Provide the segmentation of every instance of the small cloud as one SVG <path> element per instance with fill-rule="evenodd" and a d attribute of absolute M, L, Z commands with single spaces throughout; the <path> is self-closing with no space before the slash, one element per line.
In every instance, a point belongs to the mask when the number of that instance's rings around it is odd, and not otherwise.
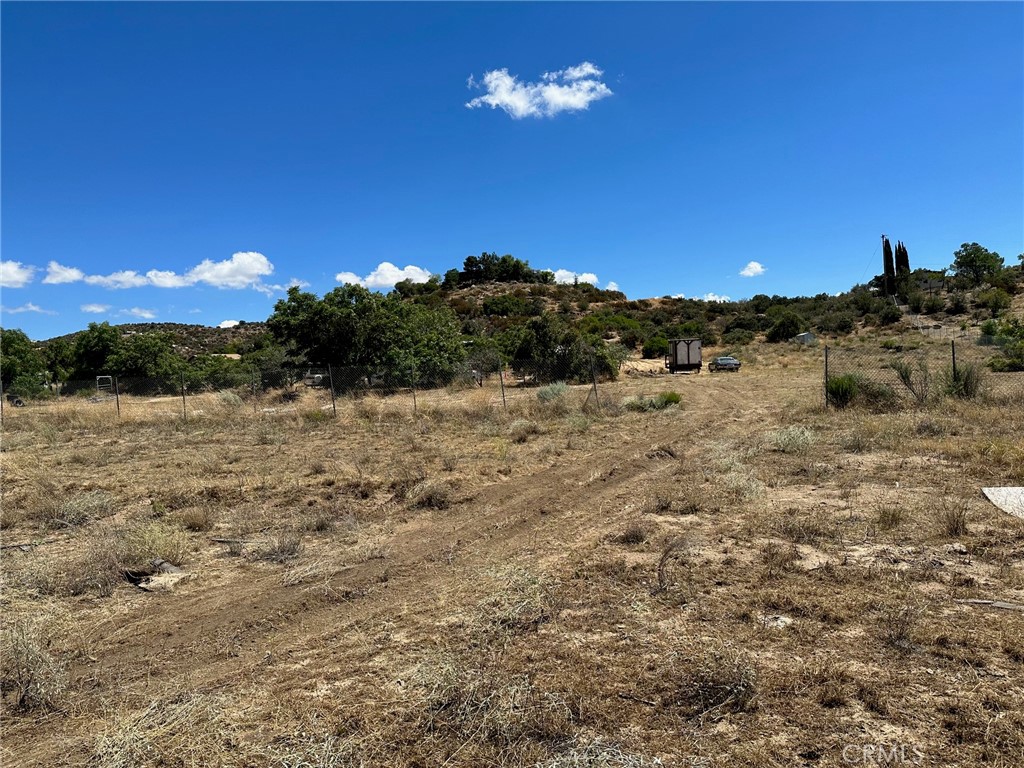
<path fill-rule="evenodd" d="M 409 265 L 401 269 L 389 262 L 381 262 L 369 275 L 362 277 L 352 272 L 347 271 L 337 273 L 335 277 L 336 281 L 343 284 L 359 285 L 371 289 L 393 288 L 396 283 L 406 280 L 410 280 L 414 283 L 426 283 L 432 276 L 430 272 L 417 266 Z"/>
<path fill-rule="evenodd" d="M 744 277 L 753 277 L 761 275 L 766 271 L 763 265 L 756 261 L 750 261 L 740 272 L 739 274 Z"/>
<path fill-rule="evenodd" d="M 731 301 L 730 297 L 726 295 L 719 295 L 712 292 L 704 294 L 702 298 L 704 301 L 722 303 Z"/>
<path fill-rule="evenodd" d="M 48 264 L 46 277 L 41 281 L 45 284 L 60 284 L 77 282 L 83 280 L 85 276 L 83 272 L 77 268 L 64 266 L 55 261 L 51 260 Z"/>
<path fill-rule="evenodd" d="M 188 311 L 189 314 L 200 314 L 204 311 L 198 308 L 194 308 L 189 310 Z"/>
<path fill-rule="evenodd" d="M 273 273 L 274 267 L 261 252 L 236 252 L 230 259 L 214 262 L 207 259 L 186 273 L 185 278 L 189 284 L 204 283 L 215 287 L 238 289 L 258 285 L 263 277 Z"/>
<path fill-rule="evenodd" d="M 87 313 L 100 314 L 108 312 L 111 308 L 110 305 L 94 303 L 87 304 L 80 305 L 80 311 Z"/>
<path fill-rule="evenodd" d="M 145 274 L 149 284 L 161 288 L 176 288 L 188 286 L 190 284 L 187 278 L 172 271 L 156 270 L 150 270 Z"/>
<path fill-rule="evenodd" d="M 686 298 L 685 294 L 681 293 L 677 293 L 679 294 L 675 294 L 671 295 L 671 298 L 676 299 L 684 299 Z"/>
<path fill-rule="evenodd" d="M 606 286 L 606 290 L 613 291 L 621 291 L 619 286 L 615 281 L 610 281 Z"/>
<path fill-rule="evenodd" d="M 555 282 L 559 284 L 589 283 L 596 286 L 599 282 L 596 274 L 592 273 L 577 273 L 573 271 L 564 269 L 558 269 L 556 270 L 551 270 L 555 276 Z"/>
<path fill-rule="evenodd" d="M 46 310 L 31 302 L 28 302 L 22 306 L 10 308 L 3 306 L 3 311 L 9 314 L 18 314 L 28 312 L 50 315 L 56 315 L 57 312 L 50 310 Z"/>
<path fill-rule="evenodd" d="M 217 328 L 226 329 L 235 327 L 239 325 L 240 321 L 236 320 L 225 320 L 217 325 Z"/>
<path fill-rule="evenodd" d="M 10 260 L 0 261 L 0 287 L 9 288 L 21 288 L 32 280 L 36 268 L 28 265 L 23 265 L 21 262 Z"/>
<path fill-rule="evenodd" d="M 122 310 L 121 314 L 128 315 L 142 319 L 151 320 L 156 318 L 157 314 L 154 310 L 135 307 L 126 310 Z"/>
<path fill-rule="evenodd" d="M 465 106 L 471 109 L 485 106 L 502 109 L 514 119 L 521 119 L 525 117 L 553 117 L 559 113 L 586 110 L 592 102 L 611 96 L 613 92 L 599 79 L 604 72 L 592 63 L 585 61 L 578 65 L 542 74 L 540 82 L 522 82 L 505 68 L 485 72 L 482 83 L 478 83 L 471 74 L 467 84 L 470 89 L 482 87 L 486 93 L 469 101 Z"/>

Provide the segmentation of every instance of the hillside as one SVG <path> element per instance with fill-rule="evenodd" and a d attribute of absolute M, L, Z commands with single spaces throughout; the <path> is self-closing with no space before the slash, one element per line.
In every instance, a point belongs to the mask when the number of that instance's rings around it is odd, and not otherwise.
<path fill-rule="evenodd" d="M 233 352 L 243 348 L 254 339 L 266 333 L 267 329 L 264 322 L 242 322 L 238 325 L 230 328 L 222 328 L 193 324 L 167 323 L 138 323 L 122 324 L 116 326 L 124 336 L 152 333 L 166 334 L 170 339 L 175 351 L 187 358 L 196 355 Z M 85 331 L 82 330 L 49 339 L 42 342 L 43 346 L 63 340 L 72 344 Z"/>

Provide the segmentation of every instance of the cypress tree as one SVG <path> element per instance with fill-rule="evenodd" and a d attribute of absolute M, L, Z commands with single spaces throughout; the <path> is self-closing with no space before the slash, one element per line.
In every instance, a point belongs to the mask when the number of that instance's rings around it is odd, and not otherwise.
<path fill-rule="evenodd" d="M 883 261 L 885 284 L 885 294 L 890 296 L 896 293 L 895 275 L 896 277 L 892 247 L 888 238 L 883 236 Z"/>
<path fill-rule="evenodd" d="M 910 271 L 909 258 L 907 250 L 904 244 L 899 240 L 895 250 L 895 270 L 897 276 L 909 275 Z"/>

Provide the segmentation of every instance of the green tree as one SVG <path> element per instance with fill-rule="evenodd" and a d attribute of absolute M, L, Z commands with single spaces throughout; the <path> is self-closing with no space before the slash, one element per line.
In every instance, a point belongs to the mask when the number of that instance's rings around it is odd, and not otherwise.
<path fill-rule="evenodd" d="M 75 348 L 66 338 L 57 338 L 47 343 L 43 351 L 46 367 L 54 381 L 67 382 L 75 371 Z"/>
<path fill-rule="evenodd" d="M 998 253 L 990 251 L 977 243 L 963 243 L 959 249 L 954 252 L 954 260 L 952 268 L 956 277 L 968 287 L 977 287 L 1001 270 L 1004 263 L 1003 259 Z"/>
<path fill-rule="evenodd" d="M 143 333 L 125 337 L 106 361 L 106 370 L 118 376 L 148 378 L 170 378 L 178 376 L 185 369 L 185 360 L 175 353 L 169 335 L 161 333 Z"/>
<path fill-rule="evenodd" d="M 803 327 L 804 322 L 800 316 L 791 311 L 787 311 L 771 326 L 766 335 L 766 341 L 775 343 L 788 340 L 799 334 Z"/>
<path fill-rule="evenodd" d="M 977 297 L 977 302 L 979 306 L 990 310 L 992 318 L 997 317 L 1001 312 L 1009 307 L 1011 303 L 1011 297 L 1006 291 L 1000 288 L 991 288 L 980 293 Z"/>
<path fill-rule="evenodd" d="M 45 370 L 45 362 L 42 355 L 24 332 L 19 329 L 0 329 L 0 380 L 6 393 L 9 389 L 13 394 L 31 395 L 41 388 L 41 380 Z"/>
<path fill-rule="evenodd" d="M 889 239 L 883 236 L 883 265 L 885 281 L 884 288 L 886 295 L 895 295 L 896 291 L 896 274 L 893 251 Z"/>
<path fill-rule="evenodd" d="M 75 341 L 74 352 L 74 372 L 75 378 L 83 379 L 90 378 L 97 375 L 108 374 L 108 360 L 117 350 L 121 342 L 121 332 L 116 328 L 111 326 L 108 322 L 98 323 L 89 323 L 87 330 L 77 336 Z"/>
<path fill-rule="evenodd" d="M 417 377 L 425 381 L 442 381 L 464 357 L 457 318 L 448 307 L 434 308 L 404 301 L 395 293 L 383 296 L 359 286 L 347 285 L 332 290 L 321 299 L 295 288 L 289 290 L 287 298 L 279 301 L 267 323 L 275 339 L 290 347 L 293 360 L 307 360 L 312 363 L 383 368 L 406 376 L 415 369 Z"/>

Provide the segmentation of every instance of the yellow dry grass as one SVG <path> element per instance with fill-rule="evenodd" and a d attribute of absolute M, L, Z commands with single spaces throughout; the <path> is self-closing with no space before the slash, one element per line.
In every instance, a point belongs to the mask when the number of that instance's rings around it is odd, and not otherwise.
<path fill-rule="evenodd" d="M 324 392 L 307 391 L 293 404 L 271 396 L 239 405 L 214 393 L 189 399 L 187 423 L 173 398 L 127 399 L 119 421 L 109 402 L 4 412 L 2 533 L 5 544 L 40 542 L 33 550 L 3 549 L 3 765 L 190 766 L 839 765 L 872 744 L 943 766 L 1015 766 L 1024 762 L 1024 613 L 964 600 L 1024 601 L 1024 523 L 986 504 L 980 486 L 1024 482 L 1024 412 L 1019 405 L 950 401 L 888 413 L 822 411 L 819 350 L 752 346 L 738 375 L 674 376 L 641 371 L 600 388 L 600 411 L 584 387 L 574 387 L 558 402 L 542 403 L 533 389 L 509 389 L 506 413 L 495 381 L 480 390 L 417 392 L 415 415 L 411 392 L 337 402 L 337 419 Z M 126 579 L 158 556 L 194 574 L 168 593 L 143 592 Z M 681 406 L 641 414 L 622 409 L 624 399 L 680 392 Z"/>

